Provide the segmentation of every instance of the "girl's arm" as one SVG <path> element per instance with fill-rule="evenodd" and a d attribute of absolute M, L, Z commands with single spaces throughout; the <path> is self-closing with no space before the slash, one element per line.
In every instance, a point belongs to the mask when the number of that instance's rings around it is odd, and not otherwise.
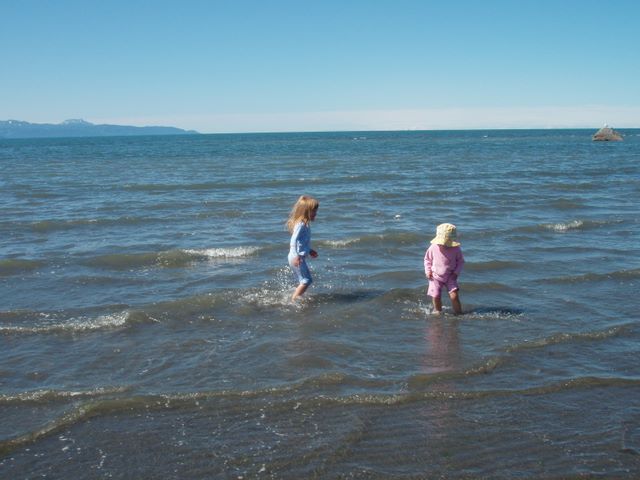
<path fill-rule="evenodd" d="M 299 257 L 304 257 L 310 253 L 310 240 L 309 236 L 308 227 L 304 223 L 300 223 L 294 232 L 295 240 L 296 252 Z"/>

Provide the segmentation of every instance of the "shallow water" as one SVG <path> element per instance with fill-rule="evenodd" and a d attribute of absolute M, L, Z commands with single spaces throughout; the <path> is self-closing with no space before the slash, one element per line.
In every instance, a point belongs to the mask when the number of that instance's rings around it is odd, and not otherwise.
<path fill-rule="evenodd" d="M 635 478 L 640 475 L 640 327 L 637 294 L 640 275 L 640 130 L 628 130 L 622 143 L 592 143 L 589 130 L 429 132 L 233 135 L 0 141 L 0 239 L 0 478 L 581 478 L 592 476 Z M 445 316 L 432 316 L 421 260 L 438 222 L 457 224 L 467 264 L 460 278 L 464 316 L 453 316 L 445 298 Z M 303 192 L 317 196 L 321 205 L 311 238 L 321 256 L 311 262 L 315 282 L 298 306 L 288 303 L 295 282 L 286 264 L 289 238 L 283 224 L 294 200 Z"/>

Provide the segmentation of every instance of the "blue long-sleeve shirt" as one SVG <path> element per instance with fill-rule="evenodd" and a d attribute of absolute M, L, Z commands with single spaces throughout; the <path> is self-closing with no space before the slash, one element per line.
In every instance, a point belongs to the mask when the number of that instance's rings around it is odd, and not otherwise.
<path fill-rule="evenodd" d="M 311 250 L 311 228 L 302 221 L 295 226 L 291 237 L 290 244 L 289 259 L 296 256 L 307 257 Z"/>

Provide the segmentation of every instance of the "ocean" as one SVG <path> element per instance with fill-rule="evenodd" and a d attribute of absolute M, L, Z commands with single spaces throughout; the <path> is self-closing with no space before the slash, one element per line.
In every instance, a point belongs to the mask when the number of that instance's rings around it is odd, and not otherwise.
<path fill-rule="evenodd" d="M 0 479 L 227 479 L 638 478 L 640 474 L 640 130 L 622 130 L 624 142 L 592 142 L 589 130 L 497 130 L 208 135 L 12 140 L 0 141 Z M 463 314 L 456 317 L 445 294 L 443 316 L 432 314 L 422 258 L 439 222 L 456 224 L 466 263 L 459 280 Z M 314 283 L 297 305 L 288 301 L 297 282 L 287 266 L 289 235 L 284 222 L 299 195 L 314 195 L 321 204 L 312 231 Z"/>

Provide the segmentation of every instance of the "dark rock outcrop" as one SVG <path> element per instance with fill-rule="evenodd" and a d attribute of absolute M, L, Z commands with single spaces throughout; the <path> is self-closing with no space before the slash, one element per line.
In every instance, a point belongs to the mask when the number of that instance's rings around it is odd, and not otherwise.
<path fill-rule="evenodd" d="M 622 141 L 623 139 L 622 135 L 617 132 L 608 126 L 606 125 L 597 132 L 592 136 L 592 141 Z"/>

